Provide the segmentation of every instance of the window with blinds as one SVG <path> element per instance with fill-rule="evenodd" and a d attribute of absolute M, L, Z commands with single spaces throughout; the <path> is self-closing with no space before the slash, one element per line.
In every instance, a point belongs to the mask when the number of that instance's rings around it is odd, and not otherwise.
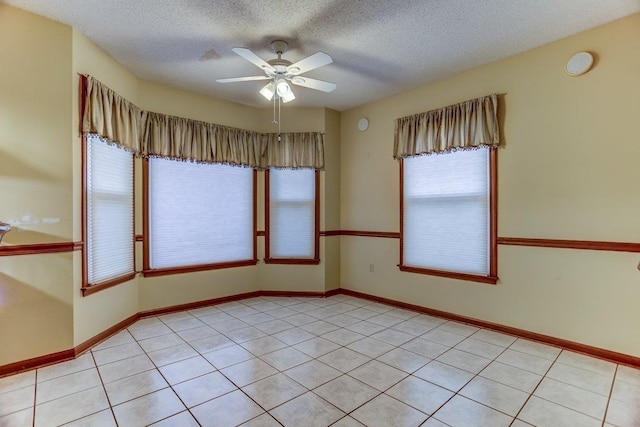
<path fill-rule="evenodd" d="M 108 144 L 97 137 L 86 135 L 85 166 L 86 199 L 85 203 L 86 275 L 87 282 L 83 287 L 108 283 L 131 278 L 135 274 L 134 261 L 134 213 L 133 154 Z"/>
<path fill-rule="evenodd" d="M 144 269 L 178 269 L 191 266 L 201 266 L 205 269 L 236 266 L 240 263 L 250 261 L 255 265 L 254 246 L 255 239 L 254 224 L 254 171 L 249 168 L 197 163 L 151 158 L 148 162 L 147 224 L 148 228 L 148 265 Z"/>
<path fill-rule="evenodd" d="M 403 162 L 403 181 L 402 196 L 403 210 L 401 267 L 412 267 L 418 269 L 438 270 L 482 276 L 487 276 L 491 273 L 491 213 L 489 148 L 474 149 L 443 154 L 405 158 Z"/>
<path fill-rule="evenodd" d="M 267 173 L 266 184 L 267 200 L 266 231 L 267 243 L 266 254 L 267 262 L 277 262 L 277 260 L 298 260 L 302 263 L 305 260 L 317 262 L 318 257 L 317 240 L 317 205 L 318 201 L 316 191 L 317 172 L 312 169 L 270 169 Z"/>

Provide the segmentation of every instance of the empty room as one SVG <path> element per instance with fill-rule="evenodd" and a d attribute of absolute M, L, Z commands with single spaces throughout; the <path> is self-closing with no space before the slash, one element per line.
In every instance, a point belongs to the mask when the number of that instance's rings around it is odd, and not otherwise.
<path fill-rule="evenodd" d="M 0 427 L 89 426 L 264 426 L 639 427 L 640 415 L 640 131 L 640 4 L 637 0 L 443 1 L 434 0 L 350 1 L 302 1 L 0 0 Z"/>

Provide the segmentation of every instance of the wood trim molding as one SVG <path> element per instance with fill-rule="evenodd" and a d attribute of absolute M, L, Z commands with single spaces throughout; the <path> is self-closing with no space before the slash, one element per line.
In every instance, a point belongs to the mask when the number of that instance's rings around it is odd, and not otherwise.
<path fill-rule="evenodd" d="M 259 230 L 257 231 L 256 232 L 256 237 L 265 237 L 266 235 L 265 231 L 263 230 Z"/>
<path fill-rule="evenodd" d="M 384 238 L 400 238 L 400 232 L 387 232 L 373 231 L 351 230 L 339 230 L 335 231 L 324 232 L 328 235 L 353 236 L 367 237 Z"/>
<path fill-rule="evenodd" d="M 85 297 L 95 293 L 109 288 L 117 285 L 134 279 L 137 272 L 133 272 L 124 276 L 116 278 L 112 280 L 102 283 L 92 285 L 88 285 L 81 287 L 81 291 L 84 298 Z"/>
<path fill-rule="evenodd" d="M 338 288 L 322 292 L 300 291 L 279 291 L 261 290 L 200 301 L 138 312 L 75 347 L 70 349 L 0 366 L 0 377 L 73 359 L 85 352 L 90 348 L 120 331 L 141 318 L 160 315 L 179 311 L 188 310 L 229 302 L 262 296 L 283 297 L 326 297 L 343 294 L 443 318 L 462 322 L 508 334 L 571 350 L 614 362 L 635 367 L 640 367 L 640 357 L 633 356 L 584 344 L 481 320 L 390 299 L 343 288 Z"/>
<path fill-rule="evenodd" d="M 299 265 L 316 265 L 320 264 L 320 259 L 318 258 L 309 259 L 303 258 L 265 258 L 264 261 L 265 264 L 276 264 Z"/>
<path fill-rule="evenodd" d="M 142 272 L 144 277 L 152 277 L 175 274 L 195 272 L 202 271 L 222 269 L 255 265 L 259 262 L 256 258 L 251 260 L 246 260 L 230 262 L 198 265 L 179 267 L 155 269 L 144 269 Z"/>
<path fill-rule="evenodd" d="M 447 319 L 474 325 L 483 328 L 492 330 L 562 348 L 618 363 L 635 367 L 640 367 L 640 357 L 625 354 L 580 343 L 508 326 L 459 315 L 443 311 L 420 306 L 347 289 L 341 288 L 339 293 L 389 305 Z"/>
<path fill-rule="evenodd" d="M 542 239 L 536 238 L 526 238 L 498 237 L 498 244 L 504 245 L 538 247 L 557 248 L 570 249 L 593 250 L 640 253 L 640 243 L 622 242 L 595 241 L 579 240 Z"/>
<path fill-rule="evenodd" d="M 138 234 L 136 235 L 135 236 L 135 241 L 138 242 L 144 242 L 144 235 Z"/>
<path fill-rule="evenodd" d="M 478 282 L 488 284 L 496 284 L 498 280 L 498 277 L 492 275 L 486 276 L 464 273 L 452 272 L 441 270 L 421 268 L 399 265 L 400 271 L 421 274 L 436 276 L 461 280 Z"/>
<path fill-rule="evenodd" d="M 78 242 L 66 242 L 44 243 L 9 245 L 4 245 L 0 246 L 0 256 L 15 256 L 19 255 L 42 254 L 53 253 L 70 252 L 82 250 L 84 246 L 84 242 L 80 241 Z"/>

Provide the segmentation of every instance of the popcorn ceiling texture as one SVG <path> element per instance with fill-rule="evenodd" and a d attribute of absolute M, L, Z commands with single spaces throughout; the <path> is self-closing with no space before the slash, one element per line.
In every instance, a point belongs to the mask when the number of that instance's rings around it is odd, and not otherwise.
<path fill-rule="evenodd" d="M 229 1 L 187 0 L 0 0 L 0 1 L 75 27 L 128 69 L 141 78 L 258 107 L 270 107 L 258 93 L 263 81 L 219 85 L 217 78 L 262 75 L 260 70 L 231 51 L 232 47 L 247 47 L 266 60 L 275 58 L 269 43 L 275 38 L 289 42 L 289 51 L 282 57 L 294 62 L 321 50 L 332 56 L 335 63 L 309 72 L 307 76 L 337 83 L 338 89 L 328 94 L 296 86 L 296 107 L 328 107 L 341 111 L 360 105 L 497 60 L 507 57 L 640 11 L 640 0 L 481 0 L 233 0 Z"/>

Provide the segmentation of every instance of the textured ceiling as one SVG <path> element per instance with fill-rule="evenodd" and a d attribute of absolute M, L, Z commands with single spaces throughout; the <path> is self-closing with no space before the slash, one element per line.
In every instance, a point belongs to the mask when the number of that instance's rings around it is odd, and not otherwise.
<path fill-rule="evenodd" d="M 330 94 L 294 86 L 297 99 L 290 105 L 310 107 L 328 107 L 341 111 L 452 75 L 550 42 L 640 11 L 640 0 L 234 0 L 222 1 L 198 0 L 0 0 L 5 3 L 39 14 L 75 27 L 127 68 L 141 78 L 253 106 L 266 107 L 271 105 L 257 93 L 264 83 L 259 81 L 225 84 L 215 83 L 216 78 L 261 75 L 260 70 L 233 52 L 232 47 L 247 47 L 266 60 L 275 58 L 269 47 L 273 39 L 283 39 L 291 45 L 283 57 L 294 62 L 321 50 L 332 56 L 334 63 L 309 72 L 305 76 L 337 83 L 337 89 Z"/>

